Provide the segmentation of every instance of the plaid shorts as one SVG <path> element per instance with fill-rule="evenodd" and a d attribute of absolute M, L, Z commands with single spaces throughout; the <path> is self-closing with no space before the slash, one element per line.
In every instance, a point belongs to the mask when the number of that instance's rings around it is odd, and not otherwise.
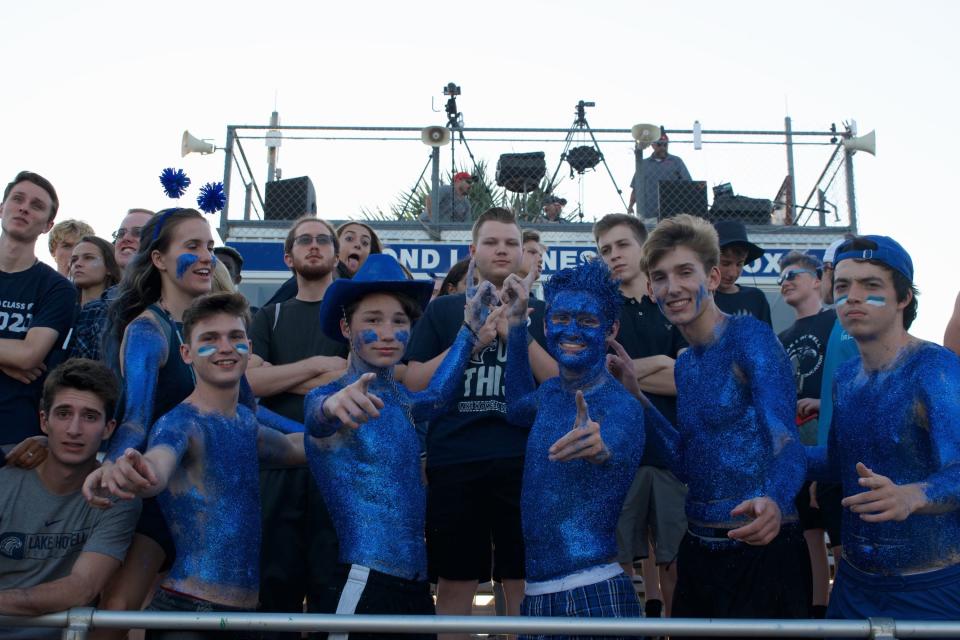
<path fill-rule="evenodd" d="M 521 615 L 532 617 L 608 617 L 625 618 L 629 617 L 642 618 L 641 607 L 631 579 L 622 573 L 614 577 L 597 583 L 559 592 L 525 597 L 521 604 Z M 557 640 L 566 636 L 520 635 L 518 640 Z M 568 636 L 573 640 L 587 640 L 596 637 L 588 636 Z M 599 636 L 598 638 L 609 638 L 609 636 Z"/>

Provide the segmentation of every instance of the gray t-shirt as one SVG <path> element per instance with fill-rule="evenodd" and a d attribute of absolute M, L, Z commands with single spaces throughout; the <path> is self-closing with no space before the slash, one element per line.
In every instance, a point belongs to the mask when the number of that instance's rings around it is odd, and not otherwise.
<path fill-rule="evenodd" d="M 636 192 L 637 204 L 637 214 L 643 218 L 657 218 L 659 214 L 659 182 L 664 181 L 670 181 L 681 180 L 690 181 L 691 177 L 683 161 L 678 156 L 668 155 L 662 161 L 652 156 L 642 159 L 643 179 L 643 202 L 640 202 L 640 172 L 635 172 L 631 182 L 631 188 Z"/>
<path fill-rule="evenodd" d="M 84 499 L 80 491 L 63 496 L 52 494 L 44 487 L 37 471 L 7 466 L 0 469 L 0 589 L 27 588 L 68 576 L 78 556 L 84 552 L 96 552 L 123 561 L 130 543 L 141 508 L 141 500 L 119 500 L 109 509 L 103 510 L 91 507 Z"/>
<path fill-rule="evenodd" d="M 438 189 L 436 197 L 438 205 L 439 219 L 442 222 L 458 222 L 471 221 L 472 217 L 472 204 L 468 195 L 461 198 L 456 197 L 452 185 L 441 185 Z M 422 218 L 429 221 L 432 211 L 425 211 Z"/>

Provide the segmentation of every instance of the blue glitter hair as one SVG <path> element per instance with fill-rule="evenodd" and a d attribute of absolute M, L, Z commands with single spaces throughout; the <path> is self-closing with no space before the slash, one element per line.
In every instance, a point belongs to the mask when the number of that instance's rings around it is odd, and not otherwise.
<path fill-rule="evenodd" d="M 544 290 L 547 306 L 550 307 L 558 294 L 563 291 L 575 291 L 584 292 L 594 296 L 598 300 L 603 316 L 602 321 L 608 325 L 619 319 L 622 302 L 619 290 L 619 280 L 612 278 L 609 269 L 601 259 L 595 259 L 586 262 L 575 268 L 562 269 L 553 275 L 544 285 Z"/>

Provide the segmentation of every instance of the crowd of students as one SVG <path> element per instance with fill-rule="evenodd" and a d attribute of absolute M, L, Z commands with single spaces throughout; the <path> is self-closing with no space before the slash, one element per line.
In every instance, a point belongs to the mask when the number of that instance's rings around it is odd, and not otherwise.
<path fill-rule="evenodd" d="M 910 255 L 884 235 L 838 238 L 822 260 L 792 252 L 781 261 L 781 294 L 798 315 L 796 323 L 777 337 L 762 292 L 737 284 L 743 266 L 758 256 L 742 225 L 681 215 L 661 221 L 652 232 L 631 214 L 606 215 L 593 226 L 599 258 L 554 274 L 535 297 L 544 248 L 534 230 L 523 231 L 510 211 L 493 207 L 474 221 L 469 256 L 440 286 L 410 278 L 363 222 L 333 226 L 311 215 L 293 221 L 284 243 L 284 260 L 294 275 L 254 317 L 234 287 L 244 258 L 215 248 L 208 221 L 195 209 L 129 210 L 110 245 L 76 221 L 53 226 L 59 204 L 53 185 L 37 174 L 22 172 L 6 187 L 0 209 L 0 434 L 0 614 L 31 615 L 95 603 L 101 608 L 170 611 L 251 611 L 469 615 L 478 582 L 500 582 L 508 614 L 532 616 L 635 617 L 645 614 L 687 617 L 957 619 L 960 615 L 960 358 L 907 332 L 918 308 Z M 51 252 L 71 280 L 36 260 L 36 240 L 49 231 Z M 630 577 L 641 559 L 646 598 L 642 608 Z M 833 549 L 838 575 L 830 591 L 824 530 Z M 195 638 L 200 633 L 150 631 L 148 638 Z M 38 637 L 34 628 L 6 633 Z"/>

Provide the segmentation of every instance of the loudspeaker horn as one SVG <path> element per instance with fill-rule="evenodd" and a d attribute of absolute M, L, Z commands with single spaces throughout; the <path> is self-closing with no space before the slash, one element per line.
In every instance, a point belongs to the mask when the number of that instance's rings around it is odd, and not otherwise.
<path fill-rule="evenodd" d="M 446 127 L 436 126 L 433 126 L 422 129 L 421 139 L 424 144 L 433 147 L 439 147 L 448 144 L 450 140 L 450 132 Z"/>
<path fill-rule="evenodd" d="M 631 129 L 631 135 L 641 148 L 644 148 L 660 138 L 662 131 L 661 127 L 657 125 L 641 123 L 642 124 L 635 124 Z"/>
<path fill-rule="evenodd" d="M 874 129 L 870 132 L 862 136 L 850 138 L 842 140 L 842 144 L 845 149 L 850 152 L 860 151 L 864 151 L 874 156 L 876 155 L 876 133 Z"/>
<path fill-rule="evenodd" d="M 181 152 L 182 158 L 190 153 L 197 152 L 203 154 L 212 154 L 216 149 L 215 145 L 196 138 L 189 133 L 189 131 L 185 130 L 182 137 Z"/>

